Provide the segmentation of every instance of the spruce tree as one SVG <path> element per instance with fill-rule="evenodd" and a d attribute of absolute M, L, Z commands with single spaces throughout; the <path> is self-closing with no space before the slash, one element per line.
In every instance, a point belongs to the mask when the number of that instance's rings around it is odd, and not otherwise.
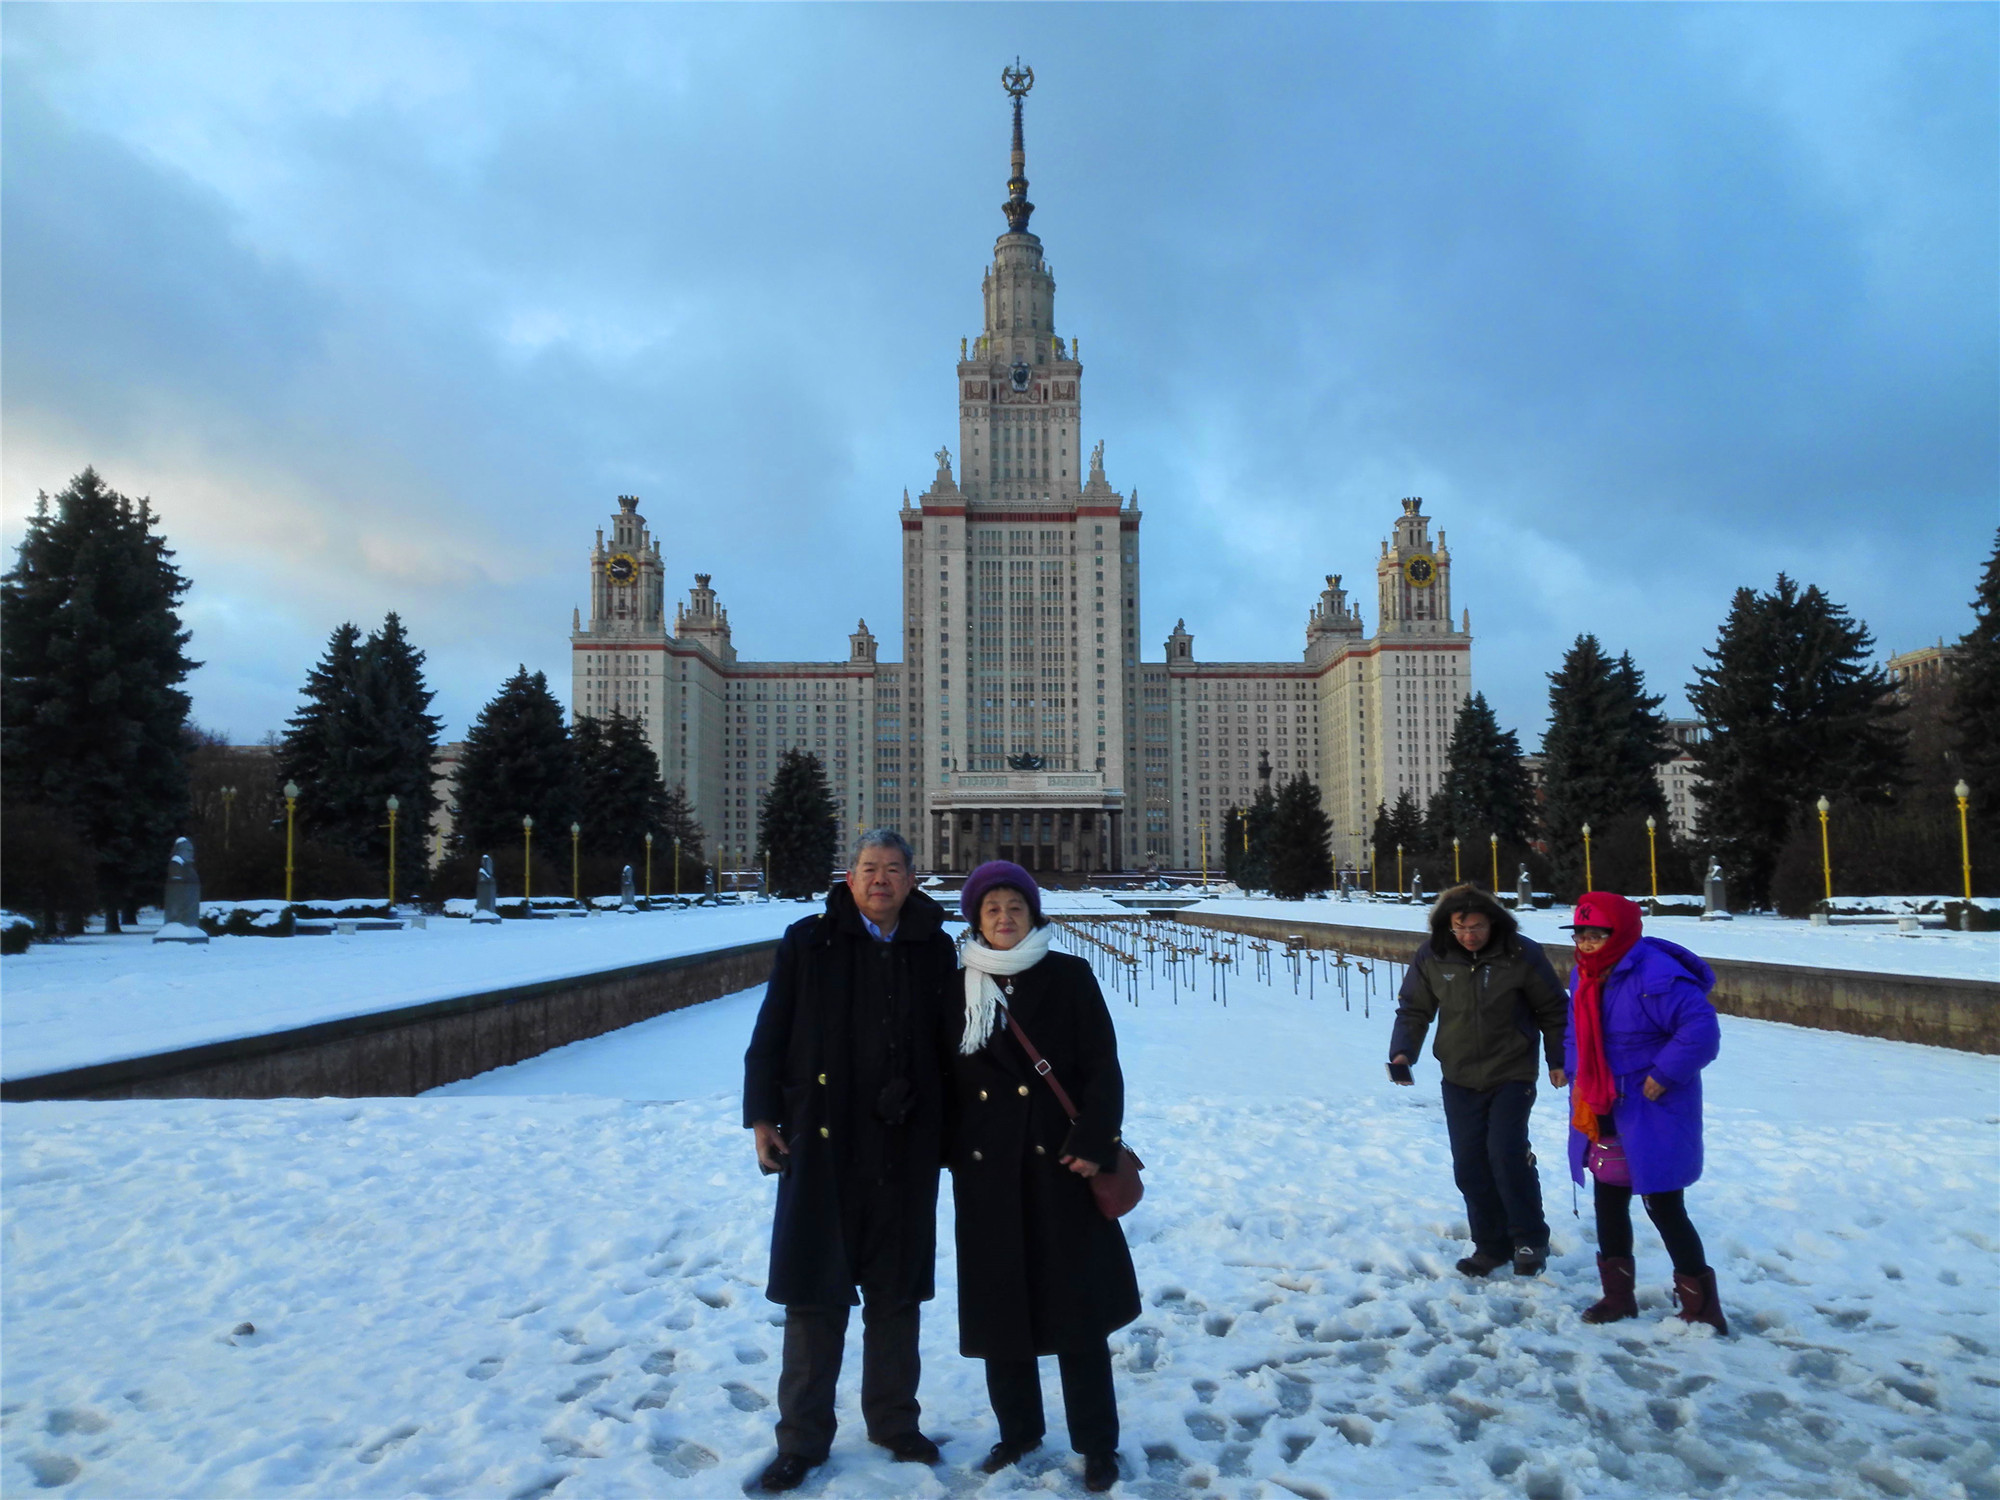
<path fill-rule="evenodd" d="M 575 813 L 575 765 L 563 709 L 548 688 L 544 674 L 520 667 L 480 712 L 468 735 L 455 789 L 454 844 L 473 855 L 505 854 L 523 847 L 522 817 L 533 817 L 544 850 L 565 842 Z"/>
<path fill-rule="evenodd" d="M 577 815 L 587 845 L 608 851 L 619 851 L 628 863 L 642 847 L 645 833 L 654 832 L 656 840 L 666 828 L 668 795 L 660 774 L 658 759 L 639 720 L 615 711 L 606 717 L 579 719 L 572 732 L 577 771 Z"/>
<path fill-rule="evenodd" d="M 1513 730 L 1502 730 L 1482 693 L 1476 693 L 1461 705 L 1452 736 L 1443 786 L 1453 832 L 1484 844 L 1488 836 L 1497 834 L 1503 844 L 1520 845 L 1527 843 L 1535 822 L 1534 791 L 1527 772 L 1522 766 L 1518 738 Z"/>
<path fill-rule="evenodd" d="M 663 854 L 669 862 L 666 884 L 656 884 L 656 889 L 674 889 L 673 861 L 678 838 L 679 888 L 683 892 L 701 889 L 705 864 L 705 832 L 695 816 L 684 785 L 678 782 L 666 789 L 658 824 L 655 828 L 655 870 Z"/>
<path fill-rule="evenodd" d="M 1707 739 L 1695 748 L 1702 835 L 1718 852 L 1742 902 L 1759 906 L 1768 902 L 1776 860 L 1794 823 L 1807 817 L 1820 796 L 1871 806 L 1884 802 L 1901 781 L 1905 749 L 1888 683 L 1872 662 L 1872 634 L 1813 585 L 1803 590 L 1781 573 L 1771 594 L 1739 588 L 1717 640 L 1687 693 L 1707 729 Z"/>
<path fill-rule="evenodd" d="M 1319 788 L 1310 778 L 1300 774 L 1285 781 L 1276 794 L 1270 833 L 1270 890 L 1281 899 L 1296 899 L 1332 888 L 1333 873 L 1330 843 L 1332 824 L 1322 807 Z"/>
<path fill-rule="evenodd" d="M 1975 625 L 1960 641 L 1960 654 L 1953 673 L 1953 701 L 1949 721 L 1956 738 L 1956 749 L 1980 819 L 1989 823 L 2000 808 L 2000 534 L 1996 534 L 1995 548 L 1986 563 L 1973 602 Z"/>
<path fill-rule="evenodd" d="M 308 673 L 300 707 L 288 721 L 278 756 L 280 780 L 295 783 L 300 789 L 295 816 L 300 831 L 358 856 L 362 849 L 358 826 L 365 816 L 354 764 L 358 739 L 363 731 L 361 704 L 361 633 L 352 622 L 344 622 L 332 632 L 324 655 Z"/>
<path fill-rule="evenodd" d="M 1586 872 L 1581 827 L 1591 823 L 1595 835 L 1650 816 L 1666 822 L 1666 800 L 1655 770 L 1674 754 L 1663 716 L 1657 712 L 1662 698 L 1646 693 L 1642 675 L 1627 654 L 1612 660 L 1593 635 L 1580 635 L 1557 672 L 1550 674 L 1550 721 L 1543 738 L 1544 798 L 1541 822 L 1559 895 L 1581 892 Z"/>
<path fill-rule="evenodd" d="M 771 893 L 781 897 L 807 897 L 828 887 L 837 853 L 837 812 L 822 765 L 816 756 L 795 749 L 782 752 L 759 816 L 759 844 L 769 863 Z"/>
<path fill-rule="evenodd" d="M 1277 801 L 1269 783 L 1265 781 L 1259 788 L 1246 814 L 1249 849 L 1244 868 L 1244 889 L 1270 890 L 1272 880 L 1271 837 L 1277 810 Z"/>
<path fill-rule="evenodd" d="M 1246 883 L 1247 849 L 1247 810 L 1238 806 L 1231 806 L 1223 815 L 1220 832 L 1225 878 L 1246 890 L 1252 888 Z"/>
<path fill-rule="evenodd" d="M 190 633 L 182 629 L 176 606 L 189 586 L 160 534 L 148 499 L 133 500 L 109 488 L 93 468 L 85 468 L 54 500 L 42 493 L 11 570 L 0 581 L 0 783 L 9 806 L 40 806 L 59 816 L 93 853 L 97 895 L 106 903 L 108 926 L 117 931 L 119 914 L 158 898 L 167 859 L 187 809 L 187 783 L 182 732 L 191 700 L 178 686 L 197 665 L 183 652 Z"/>

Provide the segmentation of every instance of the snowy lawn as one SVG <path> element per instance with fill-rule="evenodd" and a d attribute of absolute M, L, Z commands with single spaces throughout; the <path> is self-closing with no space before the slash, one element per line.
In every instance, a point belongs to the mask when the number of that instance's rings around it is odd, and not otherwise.
<path fill-rule="evenodd" d="M 812 908 L 792 901 L 690 910 L 474 925 L 467 921 L 433 917 L 426 929 L 288 938 L 223 936 L 204 945 L 154 944 L 147 935 L 93 936 L 42 946 L 0 960 L 0 1076 L 15 1078 L 294 1027 L 523 984 L 558 979 L 777 936 Z"/>
<path fill-rule="evenodd" d="M 1127 1495 L 1172 1496 L 2000 1496 L 2000 1060 L 1724 1017 L 1722 1056 L 1709 1075 L 1709 1174 L 1688 1194 L 1737 1333 L 1727 1341 L 1669 1318 L 1665 1252 L 1638 1215 L 1642 1317 L 1601 1329 L 1578 1320 L 1595 1293 L 1590 1221 L 1573 1218 L 1562 1172 L 1563 1096 L 1544 1093 L 1535 1128 L 1557 1252 L 1544 1279 L 1467 1282 L 1450 1268 L 1465 1248 L 1432 1063 L 1409 1091 L 1383 1079 L 1388 1007 L 1294 993 L 1282 968 L 1274 986 L 1233 978 L 1229 1006 L 1156 988 L 1115 1006 L 1133 1101 L 1128 1135 L 1150 1164 L 1150 1195 L 1127 1222 L 1145 1301 L 1141 1320 L 1115 1336 Z M 731 1496 L 770 1458 L 782 1314 L 761 1297 L 773 1187 L 756 1172 L 734 1099 L 756 993 L 746 993 L 668 1016 L 412 1100 L 38 1104 L 0 1107 L 0 1211 L 4 1211 L 0 1487 L 84 1496 Z M 856 1404 L 858 1319 L 832 1460 L 808 1479 L 806 1496 L 1081 1495 L 1080 1462 L 1065 1451 L 1053 1364 L 1044 1365 L 1053 1440 L 1018 1469 L 988 1480 L 969 1468 L 995 1437 L 978 1364 L 958 1358 L 949 1230 L 925 1326 L 924 1426 L 945 1444 L 941 1468 L 894 1464 L 864 1440 Z"/>
<path fill-rule="evenodd" d="M 1698 917 L 1646 917 L 1645 932 L 1674 941 L 1711 959 L 1782 964 L 1833 969 L 2000 981 L 2000 932 L 1966 933 L 1928 927 L 1916 936 L 1899 936 L 1893 924 L 1811 926 L 1809 922 L 1772 915 L 1736 915 L 1731 922 L 1704 922 Z M 1427 927 L 1429 906 L 1331 898 L 1290 902 L 1239 897 L 1211 899 L 1191 907 L 1189 911 L 1409 931 L 1413 948 Z M 1537 941 L 1569 944 L 1569 907 L 1519 913 L 1522 932 Z"/>

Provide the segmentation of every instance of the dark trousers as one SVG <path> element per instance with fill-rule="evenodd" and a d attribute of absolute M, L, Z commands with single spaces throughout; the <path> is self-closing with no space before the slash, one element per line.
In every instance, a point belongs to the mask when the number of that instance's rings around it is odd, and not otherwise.
<path fill-rule="evenodd" d="M 1675 1271 L 1692 1277 L 1707 1268 L 1703 1243 L 1686 1213 L 1683 1191 L 1643 1195 L 1646 1210 L 1667 1248 Z M 1630 1210 L 1633 1189 L 1597 1181 L 1594 1185 L 1594 1201 L 1600 1254 L 1609 1257 L 1631 1258 L 1635 1249 Z"/>
<path fill-rule="evenodd" d="M 1102 1341 L 1089 1351 L 1057 1355 L 1068 1431 L 1072 1448 L 1086 1455 L 1115 1452 L 1120 1439 L 1110 1352 Z M 1025 1447 L 1040 1441 L 1046 1431 L 1038 1360 L 1028 1359 L 987 1359 L 987 1386 L 1003 1442 Z"/>
<path fill-rule="evenodd" d="M 787 1306 L 778 1397 L 777 1445 L 779 1453 L 796 1455 L 815 1463 L 826 1460 L 836 1429 L 834 1401 L 851 1309 Z M 919 1406 L 916 1395 L 921 1369 L 919 1349 L 920 1304 L 880 1302 L 864 1291 L 861 1405 L 869 1437 L 881 1442 L 918 1430 Z"/>
<path fill-rule="evenodd" d="M 1474 1249 L 1504 1260 L 1517 1245 L 1546 1249 L 1550 1231 L 1544 1217 L 1540 1183 L 1528 1142 L 1528 1120 L 1537 1093 L 1533 1081 L 1509 1081 L 1489 1090 L 1473 1090 L 1445 1081 L 1441 1087 L 1457 1185 L 1465 1200 Z"/>

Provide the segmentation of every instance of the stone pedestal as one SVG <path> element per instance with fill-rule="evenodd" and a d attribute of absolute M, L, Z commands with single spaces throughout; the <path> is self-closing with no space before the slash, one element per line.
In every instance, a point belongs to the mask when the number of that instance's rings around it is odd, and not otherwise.
<path fill-rule="evenodd" d="M 626 913 L 637 913 L 637 907 L 632 866 L 628 865 L 623 867 L 621 878 L 621 897 L 619 911 Z"/>
<path fill-rule="evenodd" d="M 182 836 L 173 845 L 165 887 L 163 924 L 152 941 L 206 944 L 210 936 L 200 928 L 200 884 L 192 841 Z"/>
<path fill-rule="evenodd" d="M 476 908 L 471 920 L 475 923 L 496 923 L 502 920 L 497 910 L 497 886 L 491 854 L 482 857 L 476 885 Z"/>
<path fill-rule="evenodd" d="M 1729 921 L 1733 919 L 1728 907 L 1726 883 L 1718 861 L 1712 860 L 1704 880 L 1704 908 L 1701 920 Z"/>

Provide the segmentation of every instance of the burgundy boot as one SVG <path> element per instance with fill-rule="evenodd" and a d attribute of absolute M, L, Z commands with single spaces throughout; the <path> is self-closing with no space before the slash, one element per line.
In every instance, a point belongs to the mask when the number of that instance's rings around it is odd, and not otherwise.
<path fill-rule="evenodd" d="M 1582 1313 L 1585 1323 L 1599 1324 L 1635 1317 L 1638 1311 L 1635 1295 L 1636 1271 L 1634 1257 L 1609 1257 L 1599 1254 L 1597 1260 L 1604 1296 Z"/>
<path fill-rule="evenodd" d="M 1719 1303 L 1713 1269 L 1706 1267 L 1698 1275 L 1689 1276 L 1679 1272 L 1674 1273 L 1675 1296 L 1680 1305 L 1679 1317 L 1687 1323 L 1704 1323 L 1716 1329 L 1719 1335 L 1727 1336 L 1729 1329 Z"/>

